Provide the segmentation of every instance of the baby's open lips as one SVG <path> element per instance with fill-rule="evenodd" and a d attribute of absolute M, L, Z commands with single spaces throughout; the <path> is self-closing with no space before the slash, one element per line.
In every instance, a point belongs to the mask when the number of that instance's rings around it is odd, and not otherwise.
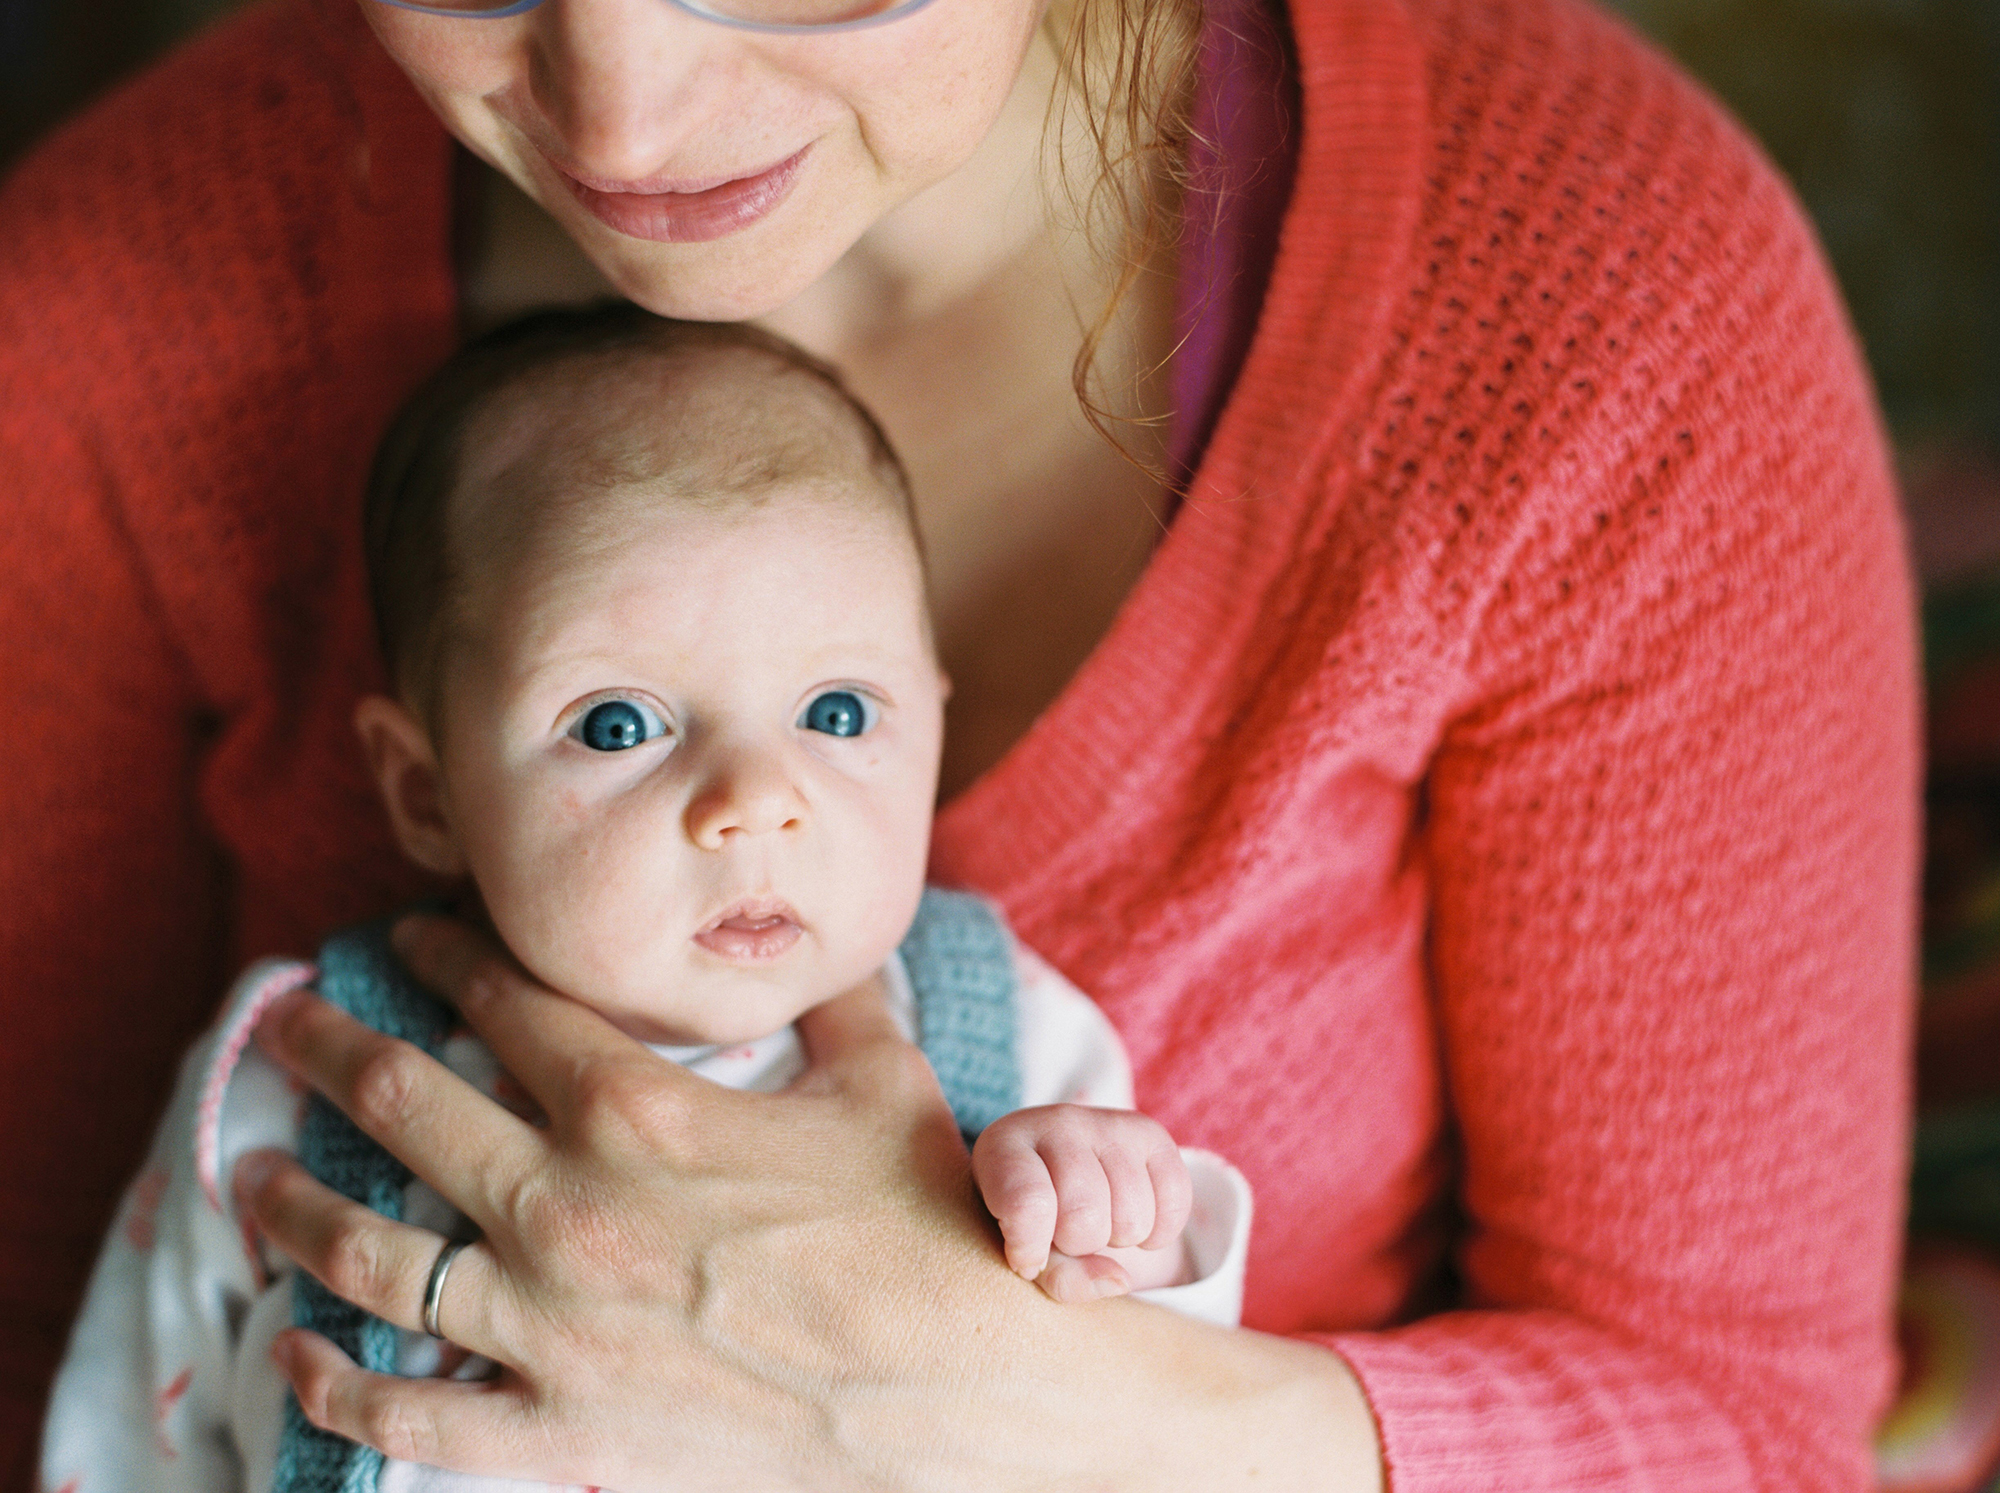
<path fill-rule="evenodd" d="M 799 940 L 804 930 L 791 906 L 777 899 L 749 899 L 731 905 L 696 932 L 693 941 L 713 954 L 738 962 L 762 962 L 779 958 Z"/>

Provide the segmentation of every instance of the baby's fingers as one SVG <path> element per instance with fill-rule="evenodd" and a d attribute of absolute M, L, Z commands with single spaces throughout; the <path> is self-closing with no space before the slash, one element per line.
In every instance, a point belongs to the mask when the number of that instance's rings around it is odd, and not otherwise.
<path fill-rule="evenodd" d="M 1129 1293 L 1133 1286 L 1128 1272 L 1114 1259 L 1102 1254 L 1077 1257 L 1058 1253 L 1051 1256 L 1035 1283 L 1055 1302 L 1073 1305 Z"/>
<path fill-rule="evenodd" d="M 1054 1235 L 1055 1248 L 1071 1256 L 1093 1255 L 1105 1249 L 1111 1241 L 1113 1224 L 1112 1189 L 1104 1160 L 1086 1138 L 1059 1133 L 1044 1134 L 1039 1149 L 1057 1193 L 1058 1214 Z"/>
<path fill-rule="evenodd" d="M 1193 1197 L 1192 1182 L 1185 1162 L 1178 1148 L 1171 1145 L 1148 1156 L 1147 1169 L 1155 1212 L 1152 1230 L 1140 1243 L 1147 1248 L 1162 1248 L 1182 1235 L 1191 1214 Z"/>
<path fill-rule="evenodd" d="M 1058 1195 L 1043 1161 L 1029 1138 L 1002 1122 L 988 1127 L 978 1138 L 972 1156 L 974 1177 L 986 1206 L 1001 1227 L 1008 1267 L 1029 1280 L 1037 1279 L 1048 1261 L 1058 1214 Z"/>
<path fill-rule="evenodd" d="M 1156 1188 L 1143 1153 L 1115 1143 L 1100 1146 L 1096 1156 L 1109 1188 L 1109 1220 L 1108 1247 L 1119 1248 L 1140 1245 L 1151 1237 L 1156 1228 Z"/>

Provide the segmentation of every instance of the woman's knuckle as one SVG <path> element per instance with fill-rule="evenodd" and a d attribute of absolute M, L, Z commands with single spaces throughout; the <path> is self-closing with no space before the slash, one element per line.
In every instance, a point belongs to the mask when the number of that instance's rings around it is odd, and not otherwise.
<path fill-rule="evenodd" d="M 573 1235 L 584 1210 L 574 1198 L 531 1182 L 515 1191 L 508 1200 L 507 1208 L 514 1227 L 531 1252 L 550 1248 Z"/>
<path fill-rule="evenodd" d="M 630 1219 L 620 1210 L 608 1206 L 584 1204 L 564 1217 L 558 1236 L 566 1265 L 565 1273 L 572 1283 L 585 1286 L 616 1278 L 633 1257 L 635 1245 Z"/>
<path fill-rule="evenodd" d="M 462 1008 L 489 1003 L 505 994 L 513 980 L 513 973 L 502 960 L 491 954 L 484 954 L 471 961 L 460 979 L 456 996 Z"/>
<path fill-rule="evenodd" d="M 410 1403 L 390 1386 L 377 1386 L 358 1408 L 360 1439 L 395 1460 L 416 1463 L 429 1463 L 436 1460 L 439 1438 L 436 1421 L 423 1406 Z"/>
<path fill-rule="evenodd" d="M 576 1109 L 586 1117 L 597 1118 L 620 1113 L 631 1107 L 636 1095 L 630 1065 L 622 1059 L 593 1056 L 579 1061 L 573 1070 L 570 1087 Z"/>
<path fill-rule="evenodd" d="M 574 1285 L 578 1277 L 623 1259 L 631 1250 L 629 1206 L 622 1206 L 620 1196 L 574 1177 L 551 1186 L 546 1179 L 532 1179 L 512 1192 L 505 1207 L 523 1257 L 532 1264 L 538 1279 L 563 1279 Z"/>
<path fill-rule="evenodd" d="M 423 1059 L 414 1047 L 391 1038 L 375 1043 L 356 1068 L 350 1088 L 351 1115 L 363 1128 L 391 1126 L 403 1117 L 416 1093 Z"/>
<path fill-rule="evenodd" d="M 871 1043 L 859 1057 L 846 1086 L 850 1093 L 897 1110 L 915 1109 L 935 1100 L 938 1090 L 934 1072 L 919 1048 L 903 1040 L 882 1040 Z"/>
<path fill-rule="evenodd" d="M 356 1213 L 344 1216 L 332 1226 L 326 1239 L 321 1267 L 322 1280 L 331 1290 L 350 1300 L 377 1301 L 384 1293 L 386 1270 L 382 1239 L 367 1217 Z"/>
<path fill-rule="evenodd" d="M 939 1089 L 934 1071 L 921 1049 L 907 1042 L 881 1042 L 882 1060 L 894 1082 L 897 1094 L 927 1099 Z"/>
<path fill-rule="evenodd" d="M 588 1144 L 594 1149 L 621 1151 L 630 1146 L 678 1154 L 692 1138 L 686 1103 L 648 1067 L 623 1058 L 595 1059 L 578 1069 L 572 1089 L 577 1113 Z"/>

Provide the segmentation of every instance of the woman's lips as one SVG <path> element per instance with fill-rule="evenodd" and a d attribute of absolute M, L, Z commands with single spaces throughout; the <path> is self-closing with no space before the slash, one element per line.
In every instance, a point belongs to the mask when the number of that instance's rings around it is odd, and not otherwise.
<path fill-rule="evenodd" d="M 773 211 L 792 189 L 809 146 L 775 164 L 745 176 L 714 182 L 663 184 L 656 180 L 638 183 L 587 182 L 562 171 L 563 182 L 582 205 L 607 226 L 628 236 L 665 243 L 707 242 L 743 230 Z"/>
<path fill-rule="evenodd" d="M 733 908 L 694 934 L 694 942 L 714 954 L 736 962 L 762 962 L 774 960 L 790 949 L 802 936 L 803 930 L 790 908 L 781 904 L 759 904 Z"/>

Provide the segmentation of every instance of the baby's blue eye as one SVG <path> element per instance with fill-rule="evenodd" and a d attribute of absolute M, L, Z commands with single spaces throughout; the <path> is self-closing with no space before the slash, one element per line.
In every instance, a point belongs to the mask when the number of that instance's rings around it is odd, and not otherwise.
<path fill-rule="evenodd" d="M 799 723 L 803 728 L 837 737 L 855 737 L 865 733 L 870 723 L 867 706 L 862 698 L 852 691 L 831 690 L 816 696 L 808 705 Z"/>
<path fill-rule="evenodd" d="M 612 699 L 593 706 L 571 729 L 570 735 L 594 751 L 613 752 L 628 749 L 664 734 L 665 726 L 657 714 L 638 702 L 625 699 Z"/>

